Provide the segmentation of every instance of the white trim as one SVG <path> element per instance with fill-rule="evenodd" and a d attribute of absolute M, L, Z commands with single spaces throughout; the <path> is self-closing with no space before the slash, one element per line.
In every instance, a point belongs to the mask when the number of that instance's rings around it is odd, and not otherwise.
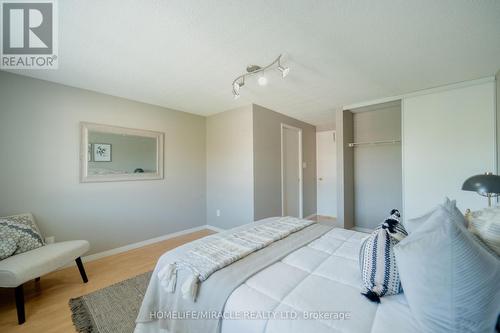
<path fill-rule="evenodd" d="M 344 201 L 345 197 L 344 192 L 344 166 L 343 168 L 344 160 L 344 122 L 343 113 L 346 111 L 340 110 L 335 111 L 336 129 L 336 161 L 337 183 L 336 187 L 337 193 L 337 224 L 343 228 L 345 224 L 345 209 Z"/>
<path fill-rule="evenodd" d="M 404 94 L 382 98 L 368 101 L 361 102 L 343 106 L 343 110 L 348 110 L 378 104 L 399 100 L 403 100 L 404 98 L 417 96 L 439 92 L 449 90 L 462 88 L 470 86 L 482 84 L 490 82 L 495 81 L 495 76 L 489 76 L 478 79 L 449 84 L 421 90 Z"/>
<path fill-rule="evenodd" d="M 480 85 L 485 83 L 489 83 L 494 81 L 494 76 L 489 76 L 483 78 L 455 83 L 436 87 L 417 91 L 409 93 L 403 95 L 404 98 L 412 97 L 435 93 L 445 91 L 464 88 L 476 85 Z"/>
<path fill-rule="evenodd" d="M 387 103 L 397 101 L 402 99 L 404 97 L 401 95 L 397 95 L 399 96 L 394 96 L 383 98 L 368 101 L 357 103 L 352 104 L 344 106 L 343 105 L 343 110 L 350 110 L 374 105 L 379 104 Z"/>
<path fill-rule="evenodd" d="M 226 229 L 210 225 L 205 225 L 206 229 L 218 232 L 222 232 L 226 230 Z"/>
<path fill-rule="evenodd" d="M 82 257 L 82 261 L 86 262 L 95 260 L 116 254 L 124 252 L 149 245 L 169 239 L 185 235 L 191 233 L 207 229 L 206 225 L 196 227 L 168 234 L 150 239 L 130 244 L 109 250 Z"/>
<path fill-rule="evenodd" d="M 400 111 L 401 113 L 401 172 L 401 188 L 402 192 L 401 194 L 402 206 L 402 210 L 400 219 L 404 224 L 405 218 L 406 207 L 405 194 L 406 185 L 405 168 L 405 127 L 405 100 L 404 97 L 401 101 Z"/>
<path fill-rule="evenodd" d="M 89 262 L 113 255 L 139 248 L 159 242 L 184 235 L 203 230 L 210 230 L 218 232 L 225 230 L 208 224 L 200 226 L 172 233 L 157 237 L 134 243 L 101 252 L 82 257 L 82 262 Z M 64 268 L 73 266 L 76 264 L 73 262 L 60 268 Z"/>
<path fill-rule="evenodd" d="M 499 144 L 498 122 L 498 114 L 497 112 L 498 108 L 497 103 L 499 103 L 497 93 L 497 86 L 499 83 L 497 79 L 496 75 L 494 76 L 493 87 L 493 97 L 494 101 L 493 108 L 493 119 L 494 126 L 493 130 L 495 143 L 494 146 L 494 172 L 497 176 L 499 172 L 498 157 Z M 500 202 L 499 201 L 499 197 L 496 197 L 496 203 Z"/>
<path fill-rule="evenodd" d="M 284 198 L 284 167 L 283 136 L 284 132 L 282 131 L 286 128 L 298 131 L 299 151 L 299 217 L 303 219 L 303 160 L 302 155 L 303 157 L 302 150 L 302 129 L 297 127 L 292 126 L 281 122 L 280 131 L 281 135 L 281 190 L 282 212 L 282 216 L 286 215 L 284 207 L 285 203 Z"/>
<path fill-rule="evenodd" d="M 281 124 L 280 127 L 280 172 L 281 192 L 281 215 L 283 216 L 285 215 L 284 210 L 284 195 L 283 176 L 283 161 L 284 157 L 283 150 L 283 124 Z"/>
<path fill-rule="evenodd" d="M 496 79 L 496 75 L 494 78 L 493 90 L 494 104 L 494 129 L 495 149 L 494 153 L 495 161 L 495 174 L 498 174 L 499 170 L 498 159 L 498 147 L 499 149 L 498 142 L 499 135 L 498 130 L 498 124 L 497 103 L 499 103 L 497 93 L 497 86 L 499 83 Z M 497 200 L 498 202 L 498 198 L 497 196 Z"/>

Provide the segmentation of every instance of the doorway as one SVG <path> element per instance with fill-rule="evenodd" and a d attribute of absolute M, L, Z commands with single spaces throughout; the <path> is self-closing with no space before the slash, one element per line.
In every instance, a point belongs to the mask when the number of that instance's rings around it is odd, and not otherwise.
<path fill-rule="evenodd" d="M 333 217 L 337 218 L 337 188 L 336 155 L 336 150 L 335 131 L 332 130 L 328 131 L 316 132 L 317 156 L 317 214 L 321 216 Z"/>
<path fill-rule="evenodd" d="M 282 202 L 282 215 L 285 216 L 303 217 L 302 178 L 302 129 L 284 124 L 281 124 L 281 168 Z"/>

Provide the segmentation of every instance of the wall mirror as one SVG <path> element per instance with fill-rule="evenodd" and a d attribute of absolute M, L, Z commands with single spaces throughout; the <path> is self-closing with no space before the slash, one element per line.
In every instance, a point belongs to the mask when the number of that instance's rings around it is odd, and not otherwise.
<path fill-rule="evenodd" d="M 90 123 L 81 123 L 80 176 L 80 182 L 97 182 L 163 179 L 164 173 L 163 169 L 164 133 L 146 130 L 134 129 Z"/>

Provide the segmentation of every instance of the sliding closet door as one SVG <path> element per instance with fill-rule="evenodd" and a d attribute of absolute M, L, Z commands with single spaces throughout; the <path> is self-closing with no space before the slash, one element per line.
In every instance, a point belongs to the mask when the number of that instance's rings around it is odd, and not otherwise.
<path fill-rule="evenodd" d="M 452 87 L 447 90 L 433 91 L 403 98 L 403 182 L 404 204 L 403 213 L 406 219 L 416 217 L 425 213 L 443 200 L 445 196 L 456 199 L 458 207 L 463 211 L 468 208 L 475 209 L 487 206 L 487 200 L 474 193 L 462 191 L 461 187 L 465 179 L 472 175 L 496 170 L 495 153 L 495 101 L 494 96 L 495 86 L 492 80 L 487 81 L 473 82 L 470 86 Z"/>

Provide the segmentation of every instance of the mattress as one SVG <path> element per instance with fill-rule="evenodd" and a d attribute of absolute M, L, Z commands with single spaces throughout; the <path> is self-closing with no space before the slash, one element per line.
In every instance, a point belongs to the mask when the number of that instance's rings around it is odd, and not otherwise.
<path fill-rule="evenodd" d="M 359 250 L 363 241 L 369 234 L 339 228 L 335 228 L 307 245 L 299 249 L 254 275 L 235 290 L 228 299 L 224 311 L 226 315 L 222 322 L 221 333 L 308 333 L 370 333 L 401 332 L 415 333 L 419 332 L 403 294 L 387 297 L 383 297 L 380 304 L 371 302 L 361 295 L 362 283 L 359 265 Z M 158 327 L 156 321 L 136 325 L 135 333 L 166 332 Z M 184 252 L 191 244 L 181 247 Z"/>
<path fill-rule="evenodd" d="M 264 332 L 268 333 L 339 332 L 346 333 L 419 332 L 403 295 L 384 297 L 380 305 L 369 301 L 360 294 L 362 287 L 358 256 L 361 243 L 369 234 L 336 228 L 320 238 L 292 253 L 280 261 L 259 272 L 234 291 L 227 301 L 225 311 L 231 315 L 222 322 L 222 333 L 251 333 Z M 288 320 L 292 315 L 297 316 L 292 320 Z"/>

